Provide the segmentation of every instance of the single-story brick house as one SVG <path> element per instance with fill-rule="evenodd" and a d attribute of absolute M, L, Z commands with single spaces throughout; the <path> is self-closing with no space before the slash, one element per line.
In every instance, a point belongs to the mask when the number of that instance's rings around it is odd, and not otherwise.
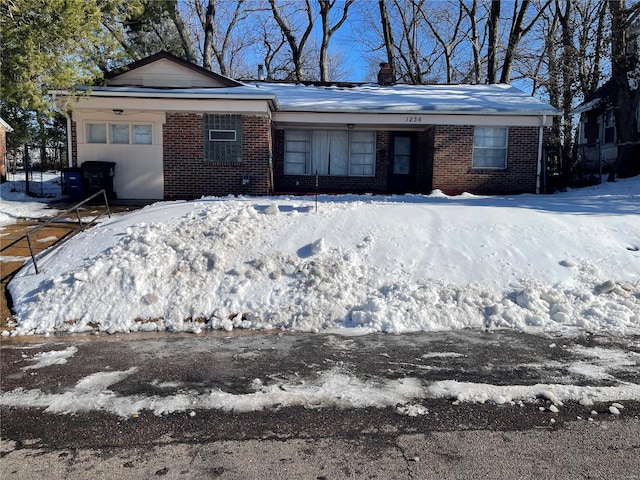
<path fill-rule="evenodd" d="M 163 52 L 134 63 L 106 77 L 107 85 L 93 87 L 72 103 L 65 91 L 54 92 L 57 104 L 69 112 L 71 167 L 87 161 L 115 161 L 114 189 L 120 199 L 175 199 L 198 198 L 204 195 L 263 195 L 285 193 L 428 193 L 437 188 L 449 194 L 468 192 L 490 194 L 536 192 L 540 161 L 547 128 L 559 111 L 509 85 L 464 85 L 288 84 L 255 80 L 240 82 L 218 75 Z"/>

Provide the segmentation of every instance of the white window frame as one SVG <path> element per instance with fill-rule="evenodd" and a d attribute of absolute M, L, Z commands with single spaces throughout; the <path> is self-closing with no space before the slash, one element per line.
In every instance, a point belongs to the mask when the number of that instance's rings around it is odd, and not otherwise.
<path fill-rule="evenodd" d="M 503 170 L 507 168 L 508 148 L 509 140 L 508 136 L 509 132 L 509 127 L 494 126 L 492 127 L 484 126 L 474 126 L 473 145 L 472 168 L 475 169 L 480 169 Z M 502 146 L 497 145 L 485 146 L 476 144 L 477 134 L 484 130 L 498 130 L 498 129 L 504 132 L 504 145 Z M 502 165 L 482 165 L 476 164 L 481 160 L 482 152 L 489 152 L 492 151 L 494 152 L 499 151 L 503 152 L 503 160 Z"/>
<path fill-rule="evenodd" d="M 101 122 L 89 121 L 85 123 L 85 139 L 87 144 L 99 145 L 103 145 L 107 144 L 112 145 L 153 145 L 154 131 L 153 124 L 148 122 Z M 112 130 L 114 126 L 120 126 L 123 125 L 128 125 L 128 143 L 113 143 L 113 137 Z M 135 142 L 134 133 L 134 128 L 137 126 L 146 126 L 150 127 L 150 143 L 141 143 Z M 105 142 L 99 142 L 91 141 L 91 136 L 90 134 L 91 126 L 104 126 L 105 130 Z"/>
<path fill-rule="evenodd" d="M 344 134 L 345 130 L 319 130 L 297 129 L 286 129 L 284 132 L 284 175 L 307 176 L 315 176 L 316 172 L 312 163 L 313 141 L 313 132 L 340 132 Z M 352 153 L 352 144 L 355 143 L 351 130 L 347 130 L 348 135 L 347 148 L 347 170 L 346 174 L 337 174 L 329 172 L 325 173 L 317 173 L 321 176 L 375 177 L 376 173 L 376 131 L 359 131 L 356 133 L 368 133 L 372 135 L 371 145 L 373 146 L 373 152 L 371 152 L 371 173 L 357 173 L 357 170 L 364 172 L 369 164 L 361 163 L 355 163 L 354 155 L 365 155 L 362 153 Z M 300 139 L 292 140 L 291 143 L 296 143 L 307 144 L 303 151 L 290 151 L 295 154 L 303 155 L 304 161 L 291 162 L 287 160 L 288 146 L 289 142 L 287 138 L 290 134 L 289 132 L 306 133 L 306 139 Z M 303 164 L 304 166 L 304 173 L 297 172 Z"/>

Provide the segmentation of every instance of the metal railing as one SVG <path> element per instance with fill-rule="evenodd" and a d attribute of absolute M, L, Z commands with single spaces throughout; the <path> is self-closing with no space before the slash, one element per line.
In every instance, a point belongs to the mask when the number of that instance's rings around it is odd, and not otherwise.
<path fill-rule="evenodd" d="M 49 220 L 38 226 L 24 235 L 26 238 L 36 274 L 40 273 L 35 256 L 30 236 L 39 230 L 55 223 L 70 223 L 68 222 L 59 222 L 60 219 L 72 212 L 75 212 L 77 218 L 80 231 L 84 231 L 85 227 L 93 225 L 96 221 L 106 213 L 110 219 L 111 218 L 111 214 L 106 193 L 104 189 L 95 193 L 81 202 L 68 209 Z M 79 210 L 82 206 L 101 195 L 103 196 L 106 211 L 100 213 L 91 220 L 91 221 L 83 223 Z M 57 243 L 46 249 L 55 248 L 62 243 Z"/>

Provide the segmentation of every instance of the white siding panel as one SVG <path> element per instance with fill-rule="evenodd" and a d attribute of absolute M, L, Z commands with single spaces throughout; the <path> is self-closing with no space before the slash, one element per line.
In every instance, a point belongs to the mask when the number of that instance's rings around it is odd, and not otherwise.
<path fill-rule="evenodd" d="M 85 144 L 78 146 L 78 157 L 80 162 L 89 161 L 109 161 L 116 162 L 114 182 L 114 189 L 119 199 L 164 199 L 164 187 L 162 145 L 101 145 Z"/>
<path fill-rule="evenodd" d="M 125 72 L 110 80 L 109 85 L 130 85 L 154 87 L 194 88 L 201 87 L 220 87 L 224 86 L 213 78 L 200 74 L 193 70 L 165 59 L 162 59 L 155 62 L 142 66 L 130 71 Z"/>

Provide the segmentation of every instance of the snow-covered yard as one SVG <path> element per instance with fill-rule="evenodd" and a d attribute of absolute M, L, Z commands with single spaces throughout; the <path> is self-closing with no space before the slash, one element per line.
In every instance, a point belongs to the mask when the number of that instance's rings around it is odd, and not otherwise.
<path fill-rule="evenodd" d="M 8 173 L 7 182 L 1 185 L 0 195 L 2 199 L 2 204 L 0 208 L 0 232 L 3 225 L 14 224 L 18 218 L 38 218 L 55 215 L 57 211 L 48 207 L 48 202 L 61 198 L 61 180 L 59 172 L 32 173 L 30 188 L 37 197 L 27 196 L 26 189 L 25 172 Z"/>
<path fill-rule="evenodd" d="M 506 197 L 446 196 L 436 191 L 428 196 L 321 196 L 316 207 L 313 197 L 207 198 L 191 202 L 162 202 L 105 222 L 77 236 L 39 261 L 43 273 L 35 275 L 32 267 L 26 267 L 9 285 L 18 321 L 13 334 L 96 331 L 121 332 L 165 330 L 198 332 L 205 328 L 288 329 L 302 331 L 336 331 L 346 333 L 429 331 L 466 328 L 486 329 L 505 328 L 552 331 L 581 330 L 640 333 L 640 177 L 552 195 L 525 195 Z M 14 203 L 3 188 L 2 213 L 11 212 Z"/>

